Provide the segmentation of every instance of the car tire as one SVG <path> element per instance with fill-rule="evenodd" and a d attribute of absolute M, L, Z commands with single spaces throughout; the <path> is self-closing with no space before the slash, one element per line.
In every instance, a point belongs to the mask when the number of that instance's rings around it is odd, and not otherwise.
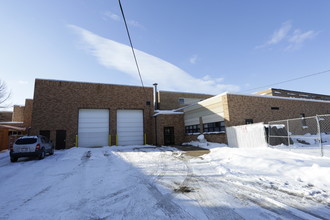
<path fill-rule="evenodd" d="M 49 153 L 49 155 L 53 155 L 54 153 L 54 147 L 52 147 Z"/>
<path fill-rule="evenodd" d="M 45 158 L 45 151 L 43 148 L 39 156 L 39 160 L 41 160 Z"/>
<path fill-rule="evenodd" d="M 10 157 L 10 161 L 13 162 L 17 162 L 18 158 L 16 157 Z"/>

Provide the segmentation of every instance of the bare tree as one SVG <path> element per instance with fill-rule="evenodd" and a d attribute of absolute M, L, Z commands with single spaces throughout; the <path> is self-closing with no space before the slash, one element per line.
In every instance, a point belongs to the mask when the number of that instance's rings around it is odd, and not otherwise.
<path fill-rule="evenodd" d="M 7 85 L 4 81 L 0 80 L 0 110 L 1 108 L 5 108 L 9 107 L 5 105 L 5 103 L 10 97 L 10 92 L 8 90 Z"/>

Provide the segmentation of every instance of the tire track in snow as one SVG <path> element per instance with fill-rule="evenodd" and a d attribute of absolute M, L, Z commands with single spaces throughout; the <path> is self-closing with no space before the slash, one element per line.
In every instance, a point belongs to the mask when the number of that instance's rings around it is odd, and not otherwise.
<path fill-rule="evenodd" d="M 87 155 L 90 154 L 90 150 L 89 153 L 85 151 L 81 158 L 81 163 L 78 164 L 71 172 L 67 173 L 61 178 L 57 181 L 53 183 L 50 185 L 43 187 L 42 189 L 35 193 L 31 196 L 23 201 L 17 206 L 12 208 L 13 209 L 6 209 L 7 213 L 4 215 L 8 218 L 10 215 L 10 213 L 14 213 L 19 209 L 20 209 L 25 206 L 29 203 L 37 198 L 42 195 L 49 191 L 52 187 L 64 181 L 77 172 L 78 168 L 84 165 L 87 161 L 86 159 L 85 159 Z M 48 168 L 49 167 L 53 166 L 53 164 L 47 163 L 49 164 Z"/>
<path fill-rule="evenodd" d="M 247 201 L 258 206 L 263 209 L 273 213 L 279 217 L 284 217 L 288 219 L 329 219 L 330 212 L 318 213 L 313 212 L 309 211 L 311 203 L 316 207 L 320 205 L 311 201 L 304 207 L 303 206 L 302 198 L 296 198 L 295 196 L 270 188 L 264 188 L 254 182 L 245 180 L 239 177 L 233 176 L 224 175 L 217 177 L 210 177 L 203 175 L 198 176 L 198 181 L 203 184 L 200 185 L 209 186 L 215 189 L 220 189 L 225 190 L 226 193 L 232 196 L 237 198 L 243 202 Z M 212 166 L 212 164 L 207 164 L 211 170 L 216 166 Z M 280 198 L 281 202 L 278 201 Z"/>
<path fill-rule="evenodd" d="M 301 199 L 294 198 L 295 204 L 291 203 L 292 196 L 280 191 L 278 192 L 272 188 L 272 192 L 267 192 L 271 189 L 260 188 L 257 184 L 245 185 L 235 182 L 226 176 L 223 176 L 217 180 L 212 177 L 208 177 L 202 174 L 199 176 L 195 174 L 192 168 L 193 165 L 190 162 L 191 156 L 183 155 L 177 158 L 180 159 L 186 164 L 188 173 L 186 179 L 181 183 L 180 187 L 185 187 L 193 189 L 197 189 L 184 195 L 197 200 L 205 214 L 211 219 L 218 215 L 221 217 L 218 213 L 225 213 L 226 218 L 235 216 L 238 220 L 241 216 L 233 210 L 227 210 L 220 206 L 219 207 L 217 202 L 205 197 L 206 193 L 203 192 L 203 188 L 207 187 L 207 189 L 215 192 L 215 194 L 219 194 L 219 190 L 225 190 L 225 193 L 234 198 L 235 198 L 244 203 L 249 202 L 256 205 L 266 211 L 261 214 L 275 219 L 279 217 L 283 217 L 289 219 L 330 219 L 330 210 L 326 207 L 325 211 L 321 212 L 319 211 L 313 212 L 309 210 L 311 204 L 307 202 L 306 207 L 301 207 Z M 205 164 L 212 170 L 212 166 L 206 161 L 201 162 Z M 208 209 L 209 206 L 218 207 L 218 209 Z M 281 195 L 281 202 L 277 201 L 279 194 Z M 318 207 L 319 204 L 313 203 L 314 207 Z M 282 193 L 285 195 L 283 199 Z M 289 204 L 285 203 L 289 202 Z"/>
<path fill-rule="evenodd" d="M 173 201 L 176 195 L 170 191 L 168 193 L 164 193 L 159 190 L 157 184 L 160 179 L 166 175 L 167 169 L 167 164 L 163 163 L 164 159 L 164 156 L 167 157 L 167 154 L 160 154 L 161 159 L 158 160 L 162 162 L 161 164 L 157 163 L 157 169 L 148 175 L 154 177 L 150 178 L 144 175 L 138 175 L 135 177 L 139 179 L 139 187 L 147 188 L 147 190 L 150 194 L 156 201 L 154 211 L 161 209 L 160 210 L 167 216 L 166 219 L 197 219 L 185 210 L 180 207 L 180 205 Z M 132 158 L 127 154 L 121 155 L 128 161 L 134 161 L 134 158 Z M 174 158 L 171 154 L 168 158 Z M 130 206 L 136 206 L 133 202 Z M 146 154 L 151 152 L 146 151 Z M 167 150 L 160 150 L 164 152 Z"/>
<path fill-rule="evenodd" d="M 328 206 L 324 206 L 325 211 L 320 211 L 320 210 L 312 212 L 311 205 L 314 207 L 320 207 L 319 203 L 312 201 L 306 202 L 305 198 L 303 198 L 270 188 L 260 188 L 257 184 L 250 182 L 240 182 L 231 177 L 224 176 L 218 183 L 229 184 L 232 186 L 235 186 L 236 191 L 234 191 L 229 188 L 227 190 L 231 192 L 234 196 L 236 194 L 238 198 L 246 199 L 260 206 L 261 207 L 289 218 L 306 219 L 330 219 L 330 210 Z M 208 182 L 207 179 L 203 181 Z"/>
<path fill-rule="evenodd" d="M 183 182 L 179 186 L 180 188 L 185 187 L 192 190 L 191 192 L 184 194 L 188 197 L 196 200 L 202 210 L 208 219 L 224 219 L 222 218 L 229 219 L 244 219 L 232 208 L 227 207 L 218 200 L 216 200 L 213 198 L 208 198 L 207 193 L 203 191 L 204 186 L 199 183 L 199 177 L 194 173 L 189 161 L 193 157 L 183 154 L 176 158 L 180 160 L 185 164 L 187 171 L 187 175 Z M 215 188 L 210 189 L 214 192 L 214 196 L 218 194 L 219 189 Z"/>

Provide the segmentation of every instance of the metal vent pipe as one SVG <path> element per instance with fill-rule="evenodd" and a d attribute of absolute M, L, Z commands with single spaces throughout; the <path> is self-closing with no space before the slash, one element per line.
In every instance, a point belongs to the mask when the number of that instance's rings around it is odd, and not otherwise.
<path fill-rule="evenodd" d="M 153 84 L 154 86 L 154 91 L 155 101 L 155 105 L 154 106 L 155 110 L 158 110 L 159 109 L 158 102 L 158 96 L 157 85 L 159 84 L 155 83 Z"/>

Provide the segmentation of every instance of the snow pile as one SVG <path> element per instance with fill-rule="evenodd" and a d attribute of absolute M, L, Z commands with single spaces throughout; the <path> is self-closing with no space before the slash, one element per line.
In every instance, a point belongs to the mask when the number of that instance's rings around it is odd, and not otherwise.
<path fill-rule="evenodd" d="M 197 141 L 193 141 L 184 143 L 181 145 L 188 145 L 192 146 L 199 147 L 207 149 L 211 149 L 216 148 L 228 146 L 226 144 L 218 143 L 209 142 L 206 140 L 204 135 L 203 134 L 199 134 L 201 135 L 197 136 Z"/>
<path fill-rule="evenodd" d="M 295 182 L 302 182 L 307 185 L 314 185 L 322 188 L 325 187 L 330 189 L 330 180 L 329 176 L 330 172 L 330 158 L 324 158 L 298 154 L 269 148 L 270 149 L 238 149 L 226 147 L 218 148 L 211 149 L 211 153 L 204 156 L 204 158 L 213 161 L 218 161 L 219 163 L 220 170 L 226 170 L 230 173 L 236 175 L 238 172 L 242 175 L 258 175 L 262 174 L 271 177 L 275 177 L 275 179 L 283 179 L 291 179 Z M 230 169 L 233 172 L 229 172 Z"/>

